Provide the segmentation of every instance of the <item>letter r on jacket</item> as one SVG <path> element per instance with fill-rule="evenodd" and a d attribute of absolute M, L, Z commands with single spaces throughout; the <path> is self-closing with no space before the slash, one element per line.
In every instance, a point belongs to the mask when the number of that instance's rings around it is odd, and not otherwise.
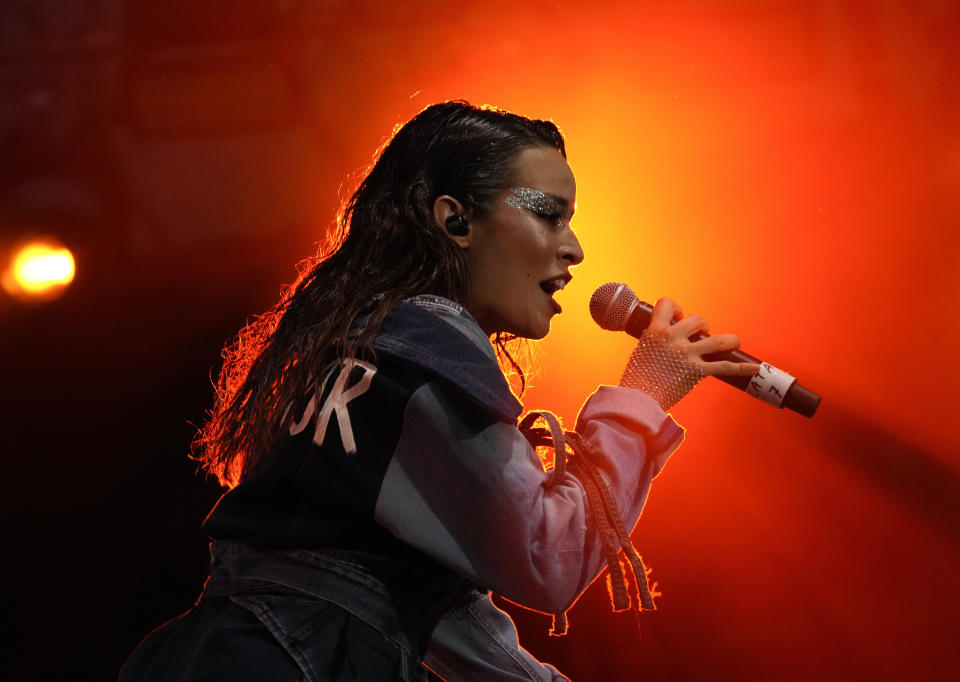
<path fill-rule="evenodd" d="M 338 425 L 345 452 L 351 454 L 356 453 L 356 445 L 347 407 L 348 403 L 366 392 L 369 388 L 376 370 L 375 366 L 367 362 L 355 359 L 345 362 L 331 390 L 318 415 L 313 441 L 318 447 L 323 444 L 331 415 L 336 412 Z M 355 366 L 363 369 L 362 377 L 348 389 L 346 385 Z"/>

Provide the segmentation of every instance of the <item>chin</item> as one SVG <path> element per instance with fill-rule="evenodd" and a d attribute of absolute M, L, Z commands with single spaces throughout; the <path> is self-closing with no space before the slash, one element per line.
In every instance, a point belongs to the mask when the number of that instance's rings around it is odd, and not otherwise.
<path fill-rule="evenodd" d="M 548 334 L 550 330 L 549 322 L 546 327 L 533 333 L 524 336 L 524 337 L 533 340 L 539 340 L 545 338 Z"/>
<path fill-rule="evenodd" d="M 551 323 L 554 313 L 544 314 L 540 311 L 532 311 L 525 314 L 503 315 L 498 322 L 490 325 L 491 333 L 498 331 L 518 337 L 533 340 L 538 340 L 547 336 L 550 331 Z"/>
<path fill-rule="evenodd" d="M 528 326 L 516 331 L 510 331 L 518 337 L 534 340 L 540 340 L 547 336 L 550 330 L 551 324 L 549 318 L 547 321 L 541 324 Z"/>

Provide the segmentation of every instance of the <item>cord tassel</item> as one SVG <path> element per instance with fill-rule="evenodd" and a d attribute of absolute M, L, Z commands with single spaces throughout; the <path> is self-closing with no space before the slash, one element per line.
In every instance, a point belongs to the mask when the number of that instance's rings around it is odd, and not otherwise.
<path fill-rule="evenodd" d="M 558 484 L 568 470 L 577 477 L 584 488 L 591 513 L 595 521 L 608 567 L 607 585 L 613 610 L 617 612 L 627 610 L 634 604 L 637 617 L 642 610 L 655 610 L 654 596 L 659 594 L 648 583 L 649 572 L 632 542 L 620 516 L 614 500 L 594 461 L 599 455 L 595 448 L 576 431 L 563 431 L 556 416 L 546 411 L 531 411 L 521 421 L 518 427 L 533 447 L 550 446 L 554 454 L 554 464 L 549 485 Z M 550 635 L 564 636 L 569 629 L 565 610 L 554 614 Z M 636 597 L 635 601 L 631 600 L 629 585 L 620 556 L 621 551 L 630 565 Z M 534 426 L 541 418 L 547 425 L 546 429 Z"/>

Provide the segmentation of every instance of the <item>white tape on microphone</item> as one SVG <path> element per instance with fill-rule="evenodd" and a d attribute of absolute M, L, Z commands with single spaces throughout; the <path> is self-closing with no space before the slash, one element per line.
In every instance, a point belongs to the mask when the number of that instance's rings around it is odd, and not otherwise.
<path fill-rule="evenodd" d="M 760 371 L 752 377 L 746 391 L 750 395 L 781 409 L 786 393 L 796 381 L 794 377 L 785 372 L 774 367 L 765 361 L 760 367 Z"/>

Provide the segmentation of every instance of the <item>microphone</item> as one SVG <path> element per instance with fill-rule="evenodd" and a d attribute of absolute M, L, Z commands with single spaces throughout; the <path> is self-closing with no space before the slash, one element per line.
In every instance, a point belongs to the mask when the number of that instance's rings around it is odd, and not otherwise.
<path fill-rule="evenodd" d="M 761 367 L 759 373 L 751 377 L 737 376 L 717 376 L 716 378 L 776 407 L 791 409 L 806 417 L 813 417 L 820 403 L 821 396 L 798 384 L 796 378 L 738 349 L 730 351 L 721 351 L 703 356 L 708 361 L 725 360 L 740 363 L 758 363 Z M 596 323 L 603 328 L 612 331 L 624 331 L 638 339 L 650 323 L 653 306 L 639 300 L 634 292 L 625 284 L 610 282 L 597 287 L 590 300 L 590 313 Z M 708 334 L 698 332 L 689 338 L 693 341 L 708 338 Z"/>

